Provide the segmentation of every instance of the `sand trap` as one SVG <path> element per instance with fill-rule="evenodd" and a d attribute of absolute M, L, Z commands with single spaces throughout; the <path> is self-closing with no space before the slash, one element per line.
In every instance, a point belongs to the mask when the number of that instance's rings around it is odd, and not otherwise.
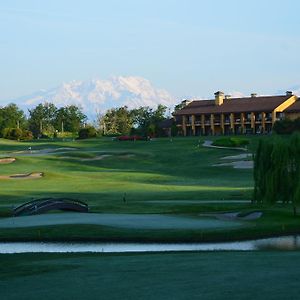
<path fill-rule="evenodd" d="M 218 167 L 226 166 L 230 166 L 236 169 L 252 169 L 254 165 L 253 161 L 233 161 L 235 162 L 222 163 L 218 164 L 214 164 L 213 166 Z"/>
<path fill-rule="evenodd" d="M 255 220 L 260 218 L 263 214 L 263 213 L 259 211 L 254 211 L 256 212 L 251 212 L 247 214 L 242 215 L 241 212 L 230 212 L 226 213 L 206 214 L 201 214 L 200 216 L 214 217 L 218 219 L 219 220 L 247 220 Z"/>
<path fill-rule="evenodd" d="M 0 176 L 0 179 L 37 179 L 43 177 L 43 173 L 41 172 L 32 172 L 34 173 L 21 174 L 5 175 Z"/>
<path fill-rule="evenodd" d="M 52 149 L 54 148 L 39 149 L 35 150 L 35 149 L 12 152 L 14 155 L 19 156 L 40 156 L 48 154 L 58 154 L 63 153 L 67 151 L 71 151 L 78 150 L 77 148 L 63 147 L 59 148 Z"/>
<path fill-rule="evenodd" d="M 9 164 L 14 162 L 17 160 L 14 158 L 0 158 L 0 164 Z"/>
<path fill-rule="evenodd" d="M 248 158 L 252 158 L 252 154 L 250 153 L 245 153 L 243 154 L 242 154 L 231 156 L 222 157 L 221 159 L 224 160 L 243 160 Z"/>
<path fill-rule="evenodd" d="M 221 149 L 226 149 L 237 150 L 248 151 L 248 149 L 247 148 L 237 147 L 231 147 L 219 146 L 215 146 L 213 145 L 213 141 L 205 140 L 203 144 L 202 145 L 202 146 L 207 147 Z"/>
<path fill-rule="evenodd" d="M 102 155 L 90 158 L 84 158 L 78 159 L 81 161 L 93 161 L 102 160 L 106 158 L 113 156 L 108 154 L 106 155 Z"/>
<path fill-rule="evenodd" d="M 123 159 L 135 157 L 135 155 L 133 154 L 128 154 L 124 155 L 120 154 L 104 154 L 99 156 L 83 158 L 71 156 L 64 156 L 60 158 L 67 159 L 71 159 L 81 161 L 96 161 L 105 159 L 110 157 L 114 157 L 119 159 Z"/>

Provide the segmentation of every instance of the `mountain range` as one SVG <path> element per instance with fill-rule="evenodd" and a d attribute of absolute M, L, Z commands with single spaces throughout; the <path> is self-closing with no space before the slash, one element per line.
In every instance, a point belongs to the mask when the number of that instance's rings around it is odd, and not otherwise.
<path fill-rule="evenodd" d="M 15 103 L 25 111 L 40 103 L 49 102 L 53 103 L 58 107 L 74 104 L 81 107 L 84 113 L 88 116 L 89 120 L 95 119 L 97 113 L 103 113 L 108 109 L 127 105 L 130 109 L 142 106 L 148 106 L 154 108 L 160 103 L 168 107 L 172 107 L 179 102 L 170 93 L 163 89 L 158 89 L 153 86 L 150 81 L 142 77 L 130 76 L 118 76 L 106 80 L 100 79 L 94 79 L 86 81 L 75 80 L 67 83 L 64 83 L 57 87 L 46 90 L 40 90 L 34 93 L 14 99 L 9 101 Z"/>

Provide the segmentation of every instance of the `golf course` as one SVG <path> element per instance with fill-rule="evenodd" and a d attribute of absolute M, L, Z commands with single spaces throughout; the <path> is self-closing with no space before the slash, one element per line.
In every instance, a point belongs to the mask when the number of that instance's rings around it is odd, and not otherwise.
<path fill-rule="evenodd" d="M 119 141 L 108 137 L 83 140 L 43 139 L 26 142 L 0 140 L 0 242 L 115 243 L 212 243 L 241 241 L 300 234 L 299 217 L 293 217 L 292 205 L 278 203 L 270 205 L 252 203 L 253 195 L 253 157 L 259 141 L 268 137 L 249 136 L 247 148 L 238 149 L 212 146 L 215 137 L 206 137 L 161 138 L 144 141 Z M 273 299 L 281 299 L 288 294 L 291 299 L 297 297 L 299 290 L 295 286 L 295 278 L 299 277 L 299 271 L 295 266 L 300 257 L 297 251 L 270 251 L 266 249 L 261 251 L 163 252 L 125 253 L 46 253 L 0 254 L 1 270 L 0 287 L 5 299 L 71 299 L 93 299 L 97 298 L 110 299 L 204 299 L 266 299 L 266 294 Z M 71 199 L 87 203 L 89 212 L 71 212 L 52 210 L 41 214 L 35 213 L 14 216 L 14 209 L 27 202 L 48 198 L 55 199 Z M 270 295 L 268 285 L 275 286 Z M 55 282 L 55 288 L 47 289 Z"/>

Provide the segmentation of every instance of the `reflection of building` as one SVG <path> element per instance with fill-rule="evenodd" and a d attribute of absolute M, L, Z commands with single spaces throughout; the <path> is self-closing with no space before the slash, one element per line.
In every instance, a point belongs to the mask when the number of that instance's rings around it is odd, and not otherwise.
<path fill-rule="evenodd" d="M 271 131 L 275 121 L 283 119 L 288 108 L 293 109 L 286 115 L 293 118 L 297 115 L 300 116 L 300 101 L 296 102 L 297 98 L 291 91 L 282 96 L 258 96 L 255 94 L 251 94 L 251 97 L 239 98 L 230 98 L 230 96 L 226 96 L 221 91 L 215 93 L 215 100 L 201 100 L 189 101 L 185 100 L 184 107 L 174 114 L 178 128 L 181 130 L 183 135 L 234 134 L 257 133 L 267 133 Z M 178 120 L 181 119 L 179 124 Z"/>

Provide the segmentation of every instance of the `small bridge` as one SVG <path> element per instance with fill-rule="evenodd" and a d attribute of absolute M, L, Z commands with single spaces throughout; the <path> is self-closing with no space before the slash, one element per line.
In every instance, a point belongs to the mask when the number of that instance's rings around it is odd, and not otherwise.
<path fill-rule="evenodd" d="M 29 215 L 38 214 L 53 210 L 73 211 L 80 212 L 88 212 L 88 205 L 80 200 L 76 200 L 68 198 L 40 198 L 42 199 L 37 199 L 23 204 L 13 209 L 13 216 Z"/>

